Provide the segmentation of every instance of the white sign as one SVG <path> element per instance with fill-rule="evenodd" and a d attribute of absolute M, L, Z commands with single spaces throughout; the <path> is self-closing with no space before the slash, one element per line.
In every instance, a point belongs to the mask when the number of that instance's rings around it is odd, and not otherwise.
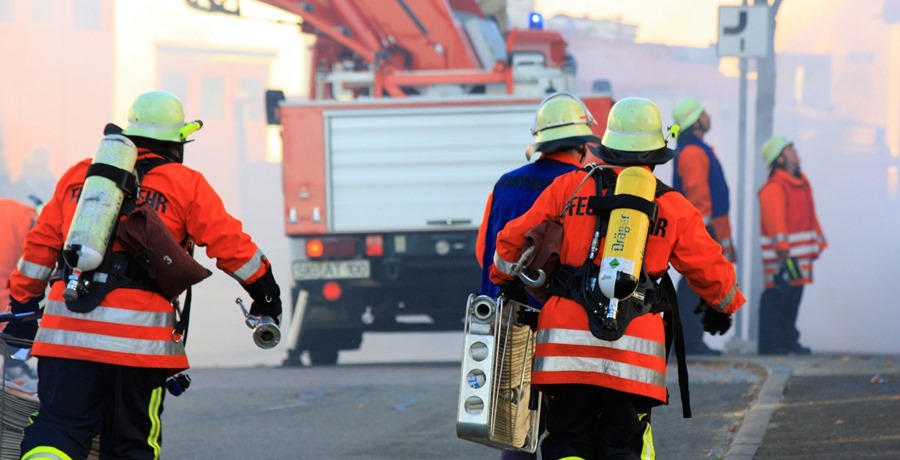
<path fill-rule="evenodd" d="M 750 57 L 767 57 L 769 41 L 769 10 L 768 5 L 759 5 L 757 6 L 719 6 L 717 51 L 719 56 Z"/>

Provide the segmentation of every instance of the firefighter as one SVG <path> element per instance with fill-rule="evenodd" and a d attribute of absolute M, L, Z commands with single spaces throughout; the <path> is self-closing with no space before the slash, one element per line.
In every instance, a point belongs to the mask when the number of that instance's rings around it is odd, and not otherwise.
<path fill-rule="evenodd" d="M 0 229 L 0 299 L 7 299 L 9 294 L 8 287 L 8 281 L 22 253 L 22 246 L 27 232 L 33 225 L 37 216 L 36 209 L 12 199 L 0 198 L 0 213 L 3 217 L 4 224 Z"/>
<path fill-rule="evenodd" d="M 810 354 L 810 349 L 800 344 L 796 321 L 804 287 L 813 281 L 812 268 L 813 262 L 826 247 L 827 243 L 816 215 L 811 186 L 800 168 L 799 156 L 793 142 L 777 134 L 765 142 L 761 152 L 769 171 L 769 178 L 759 192 L 761 224 L 761 239 L 765 290 L 760 297 L 760 312 L 758 350 L 761 355 Z"/>
<path fill-rule="evenodd" d="M 557 176 L 580 169 L 588 151 L 587 143 L 597 144 L 601 140 L 593 134 L 591 126 L 596 123 L 593 117 L 580 98 L 568 92 L 557 92 L 545 97 L 538 107 L 532 128 L 534 143 L 526 149 L 526 159 L 530 161 L 534 153 L 541 153 L 538 159 L 503 175 L 496 183 L 492 192 L 489 196 L 476 243 L 476 250 L 482 270 L 482 285 L 480 293 L 495 298 L 500 294 L 500 287 L 489 279 L 490 269 L 492 265 L 497 232 L 505 226 L 507 222 L 519 216 L 529 209 L 537 197 Z M 510 460 L 520 458 L 535 458 L 535 456 L 521 451 L 507 450 L 502 453 L 501 458 Z M 527 303 L 538 310 L 542 305 L 538 300 L 528 295 Z M 521 285 L 516 285 L 516 293 L 510 294 L 522 300 Z"/>
<path fill-rule="evenodd" d="M 731 227 L 729 217 L 729 192 L 723 169 L 712 147 L 704 141 L 704 137 L 711 127 L 711 119 L 705 109 L 696 99 L 689 97 L 682 100 L 673 110 L 673 118 L 682 128 L 677 139 L 677 153 L 673 163 L 673 188 L 680 192 L 700 211 L 710 235 L 721 245 L 724 257 L 735 264 L 737 260 L 731 236 Z M 704 343 L 702 326 L 698 320 L 693 320 L 692 311 L 699 301 L 699 297 L 688 285 L 683 277 L 677 285 L 678 301 L 682 315 L 685 346 L 687 354 L 710 355 L 718 355 L 722 353 L 718 350 L 712 349 Z"/>
<path fill-rule="evenodd" d="M 591 127 L 596 122 L 580 98 L 568 92 L 558 92 L 545 97 L 537 109 L 532 129 L 534 143 L 526 148 L 526 159 L 530 161 L 535 152 L 541 154 L 538 159 L 503 175 L 496 183 L 488 199 L 476 243 L 476 252 L 482 271 L 482 285 L 480 293 L 495 298 L 500 294 L 500 287 L 489 280 L 489 276 L 494 254 L 496 235 L 510 220 L 519 216 L 529 209 L 537 197 L 557 176 L 579 169 L 588 151 L 587 143 L 597 144 L 601 140 L 593 134 Z M 533 297 L 529 302 L 532 306 L 540 307 Z"/>
<path fill-rule="evenodd" d="M 30 206 L 9 198 L 0 198 L 0 213 L 3 217 L 3 225 L 0 229 L 0 299 L 8 299 L 8 281 L 22 253 L 22 246 L 26 234 L 34 224 L 40 208 Z M 29 365 L 19 359 L 8 359 L 5 364 L 5 378 L 25 390 L 31 391 L 37 376 Z M 8 305 L 3 305 L 2 312 L 8 312 Z"/>
<path fill-rule="evenodd" d="M 561 244 L 560 265 L 551 280 L 551 295 L 538 316 L 538 334 L 532 382 L 550 397 L 547 415 L 547 434 L 541 448 L 543 459 L 582 458 L 654 458 L 650 420 L 650 408 L 667 403 L 666 374 L 666 342 L 663 319 L 658 311 L 664 310 L 664 297 L 656 297 L 648 286 L 644 299 L 663 299 L 646 313 L 634 317 L 625 326 L 623 335 L 615 340 L 600 340 L 586 309 L 599 306 L 588 299 L 597 299 L 593 289 L 602 255 L 587 256 L 605 241 L 593 241 L 605 202 L 611 202 L 609 189 L 622 169 L 617 167 L 601 171 L 599 183 L 595 170 L 580 170 L 559 177 L 541 194 L 530 209 L 499 232 L 491 280 L 498 284 L 512 282 L 512 265 L 519 259 L 529 229 L 562 213 L 564 237 Z M 679 193 L 672 191 L 655 196 L 656 216 L 646 242 L 643 264 L 647 279 L 654 281 L 663 277 L 670 263 L 703 299 L 703 323 L 707 332 L 721 334 L 730 328 L 733 314 L 745 301 L 737 287 L 734 268 L 722 255 L 718 244 L 708 235 L 701 214 Z M 647 99 L 630 97 L 620 100 L 612 107 L 597 155 L 608 165 L 635 166 L 648 170 L 671 159 L 675 152 L 667 148 L 657 107 Z M 657 181 L 657 190 L 670 190 Z M 596 190 L 602 189 L 603 198 L 598 200 Z M 626 300 L 620 312 L 631 308 Z"/>
<path fill-rule="evenodd" d="M 62 250 L 91 159 L 86 159 L 71 167 L 58 182 L 55 193 L 46 204 L 36 224 L 26 238 L 23 255 L 10 279 L 10 304 L 13 312 L 38 310 L 47 282 L 52 282 L 39 328 L 32 322 L 10 322 L 4 332 L 23 339 L 34 339 L 32 354 L 38 358 L 40 410 L 25 429 L 21 446 L 23 459 L 52 458 L 87 458 L 93 437 L 100 435 L 100 458 L 159 459 L 165 379 L 189 367 L 183 343 L 172 332 L 177 319 L 171 300 L 161 295 L 150 276 L 127 259 L 128 284 L 105 293 L 94 308 L 85 314 L 70 310 L 63 296 L 66 283 L 52 275 Z M 279 287 L 275 281 L 269 261 L 242 228 L 242 223 L 227 213 L 221 199 L 202 174 L 181 164 L 187 136 L 203 125 L 197 122 L 185 123 L 182 104 L 175 95 L 161 90 L 139 94 L 130 109 L 127 127 L 121 132 L 137 146 L 138 161 L 153 160 L 162 163 L 148 171 L 140 183 L 139 200 L 154 202 L 156 212 L 177 241 L 204 247 L 219 269 L 237 280 L 253 299 L 250 312 L 279 320 L 282 310 Z M 112 248 L 117 253 L 121 246 L 117 241 Z"/>

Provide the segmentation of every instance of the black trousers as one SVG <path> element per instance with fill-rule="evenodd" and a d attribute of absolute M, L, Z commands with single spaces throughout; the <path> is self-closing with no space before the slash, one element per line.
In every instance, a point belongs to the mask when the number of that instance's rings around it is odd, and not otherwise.
<path fill-rule="evenodd" d="M 787 353 L 799 347 L 799 338 L 800 334 L 796 324 L 804 286 L 793 286 L 783 283 L 773 288 L 766 288 L 760 298 L 760 311 L 758 345 L 758 352 L 763 353 Z"/>
<path fill-rule="evenodd" d="M 41 357 L 38 362 L 38 394 L 40 401 L 39 411 L 24 430 L 25 435 L 21 445 L 22 454 L 60 451 L 75 459 L 87 459 L 94 436 L 100 435 L 100 459 L 159 459 L 162 438 L 160 425 L 163 406 L 165 382 L 168 372 L 164 370 L 121 366 L 77 360 Z"/>
<path fill-rule="evenodd" d="M 650 425 L 650 410 L 657 403 L 650 398 L 592 385 L 572 384 L 568 385 L 549 385 L 544 387 L 550 399 L 547 416 L 547 435 L 541 446 L 542 459 L 553 460 L 573 456 L 589 460 L 654 458 L 652 436 Z M 643 456 L 644 451 L 650 454 Z"/>
<path fill-rule="evenodd" d="M 677 284 L 676 291 L 686 350 L 690 352 L 695 349 L 705 347 L 703 340 L 704 331 L 701 322 L 701 316 L 693 312 L 700 302 L 700 297 L 694 292 L 688 284 L 686 279 L 682 277 Z"/>

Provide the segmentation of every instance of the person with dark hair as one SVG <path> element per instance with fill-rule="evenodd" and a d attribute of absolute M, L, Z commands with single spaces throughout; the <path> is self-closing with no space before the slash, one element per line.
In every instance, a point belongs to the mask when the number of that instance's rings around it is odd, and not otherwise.
<path fill-rule="evenodd" d="M 813 263 L 828 245 L 816 215 L 812 191 L 809 181 L 800 169 L 800 160 L 793 142 L 783 136 L 777 135 L 770 138 L 762 147 L 761 154 L 769 170 L 769 178 L 759 192 L 762 254 L 765 289 L 760 298 L 760 310 L 758 344 L 758 352 L 762 355 L 811 354 L 811 350 L 799 343 L 800 334 L 796 324 L 804 287 L 813 281 Z"/>
<path fill-rule="evenodd" d="M 50 289 L 39 326 L 36 321 L 12 321 L 5 326 L 4 335 L 33 343 L 32 354 L 38 358 L 38 396 L 41 407 L 25 430 L 21 447 L 22 459 L 53 459 L 87 458 L 94 438 L 100 436 L 100 458 L 159 459 L 161 448 L 161 416 L 167 379 L 190 367 L 183 342 L 187 312 L 177 307 L 177 297 L 186 287 L 174 294 L 165 289 L 162 280 L 185 276 L 186 271 L 175 267 L 194 245 L 204 247 L 219 269 L 238 281 L 253 300 L 249 314 L 280 320 L 282 309 L 279 289 L 266 256 L 242 229 L 242 223 L 227 212 L 221 199 L 202 174 L 181 164 L 188 136 L 203 126 L 199 121 L 185 123 L 182 102 L 174 95 L 164 91 L 149 91 L 138 96 L 131 107 L 125 129 L 109 124 L 97 160 L 106 145 L 118 145 L 119 157 L 136 155 L 134 170 L 86 159 L 75 164 L 63 175 L 25 241 L 22 256 L 10 278 L 9 299 L 13 313 L 38 312 L 49 282 Z M 113 232 L 100 265 L 79 275 L 66 241 L 71 228 L 81 228 L 82 220 L 75 222 L 76 210 L 84 201 L 100 202 L 99 194 L 87 200 L 90 178 L 120 179 L 110 191 L 121 187 L 136 208 L 155 214 L 177 249 L 166 262 L 172 267 L 150 266 L 124 249 L 124 241 Z M 119 228 L 134 217 L 122 215 Z M 152 246 L 144 257 L 151 260 L 155 257 Z M 179 395 L 189 381 L 180 381 Z"/>
<path fill-rule="evenodd" d="M 728 188 L 723 169 L 712 147 L 704 141 L 704 137 L 711 127 L 711 119 L 705 109 L 696 99 L 688 97 L 679 102 L 673 112 L 673 119 L 682 127 L 677 139 L 677 148 L 673 166 L 673 188 L 683 194 L 700 212 L 709 233 L 720 245 L 724 257 L 732 263 L 738 262 L 732 239 L 729 213 L 730 201 Z M 711 348 L 703 342 L 704 332 L 699 320 L 694 319 L 694 312 L 701 299 L 689 286 L 683 277 L 677 284 L 678 301 L 682 319 L 686 353 L 698 355 L 720 355 L 720 351 Z"/>
<path fill-rule="evenodd" d="M 547 277 L 549 298 L 537 317 L 537 340 L 531 383 L 548 398 L 546 436 L 541 445 L 542 459 L 654 458 L 650 416 L 651 408 L 667 403 L 667 329 L 677 323 L 669 305 L 674 289 L 666 272 L 670 264 L 687 278 L 690 286 L 702 296 L 703 324 L 709 333 L 724 334 L 732 325 L 732 315 L 746 302 L 737 285 L 734 267 L 723 257 L 717 243 L 709 236 L 699 212 L 681 195 L 652 176 L 653 168 L 670 160 L 675 152 L 667 147 L 657 106 L 647 99 L 632 97 L 614 103 L 597 154 L 603 163 L 559 176 L 538 198 L 526 213 L 510 222 L 498 233 L 491 280 L 500 286 L 514 281 L 522 268 L 518 266 L 531 228 L 555 220 L 563 227 L 558 268 Z M 643 259 L 638 266 L 634 260 L 609 256 L 605 245 L 622 246 L 631 235 L 631 249 Z M 630 183 L 637 177 L 650 198 L 619 195 L 619 182 Z M 624 269 L 638 267 L 633 279 L 620 273 L 610 279 L 608 269 Z M 610 281 L 616 282 L 617 303 L 606 292 Z M 605 234 L 609 222 L 620 223 L 613 234 Z M 634 221 L 623 218 L 626 209 Z"/>

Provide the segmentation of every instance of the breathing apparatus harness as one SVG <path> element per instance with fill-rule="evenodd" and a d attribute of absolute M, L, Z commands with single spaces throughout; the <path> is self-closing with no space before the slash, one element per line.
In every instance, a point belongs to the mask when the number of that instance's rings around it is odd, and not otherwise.
<path fill-rule="evenodd" d="M 576 301 L 585 309 L 592 334 L 599 339 L 609 341 L 619 340 L 632 320 L 647 313 L 662 313 L 665 326 L 666 356 L 668 360 L 673 344 L 675 348 L 684 419 L 691 417 L 689 400 L 688 379 L 682 327 L 680 320 L 675 287 L 668 273 L 657 279 L 650 276 L 642 264 L 638 286 L 629 298 L 619 301 L 616 327 L 603 323 L 611 300 L 603 294 L 599 286 L 598 277 L 600 268 L 592 262 L 600 250 L 600 241 L 606 234 L 610 214 L 614 209 L 629 208 L 645 213 L 653 224 L 657 217 L 657 204 L 631 195 L 603 195 L 603 189 L 615 190 L 617 176 L 613 171 L 592 163 L 583 169 L 588 172 L 582 184 L 594 175 L 596 186 L 596 195 L 588 199 L 587 210 L 596 216 L 595 230 L 585 262 L 579 267 L 561 264 L 549 278 L 547 289 L 548 294 L 568 298 Z M 655 198 L 674 190 L 657 179 Z M 572 205 L 570 199 L 567 208 Z"/>
<path fill-rule="evenodd" d="M 162 293 L 154 280 L 156 273 L 151 273 L 136 263 L 134 259 L 127 254 L 112 251 L 113 243 L 107 245 L 102 264 L 97 269 L 84 274 L 82 283 L 78 285 L 78 298 L 73 300 L 66 300 L 66 306 L 73 312 L 86 313 L 92 311 L 107 294 L 115 289 L 124 287 Z M 89 166 L 86 177 L 98 175 L 113 181 L 124 193 L 125 197 L 119 212 L 116 227 L 121 218 L 130 214 L 135 207 L 139 190 L 139 184 L 145 174 L 155 167 L 170 161 L 163 158 L 148 158 L 138 160 L 135 165 L 137 175 L 113 166 L 102 163 L 94 163 Z M 61 252 L 58 266 L 63 269 L 62 278 L 67 280 L 72 270 Z M 115 237 L 115 231 L 113 231 L 111 238 Z"/>

